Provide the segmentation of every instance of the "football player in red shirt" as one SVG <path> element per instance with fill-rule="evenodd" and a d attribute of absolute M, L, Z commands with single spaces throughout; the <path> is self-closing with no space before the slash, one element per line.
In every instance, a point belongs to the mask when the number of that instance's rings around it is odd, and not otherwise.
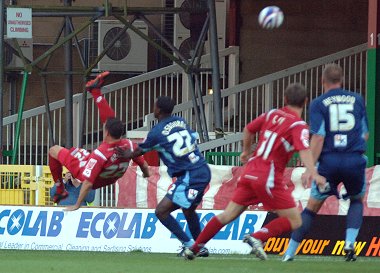
<path fill-rule="evenodd" d="M 227 206 L 224 212 L 212 218 L 205 227 L 192 247 L 185 250 L 185 258 L 192 260 L 206 243 L 218 233 L 221 228 L 235 219 L 251 205 L 262 203 L 266 210 L 275 212 L 280 216 L 252 234 L 246 234 L 243 241 L 252 247 L 251 253 L 263 260 L 268 259 L 262 245 L 270 238 L 298 228 L 302 222 L 299 211 L 291 194 L 291 190 L 284 184 L 283 175 L 287 163 L 295 151 L 299 151 L 300 157 L 306 167 L 310 172 L 316 183 L 322 187 L 326 184 L 325 178 L 319 175 L 315 167 L 311 152 L 309 148 L 309 132 L 307 124 L 300 118 L 307 99 L 306 92 L 303 86 L 299 84 L 292 84 L 285 90 L 285 102 L 286 106 L 280 109 L 275 109 L 263 114 L 251 122 L 244 128 L 243 145 L 243 151 L 240 157 L 242 163 L 246 163 L 244 170 L 240 177 L 232 199 Z M 252 154 L 252 147 L 254 136 L 259 131 L 259 141 L 256 149 Z"/>
<path fill-rule="evenodd" d="M 53 198 L 53 202 L 57 203 L 61 200 L 67 197 L 68 193 L 65 191 L 62 179 L 62 166 L 65 166 L 72 174 L 75 177 L 83 183 L 77 202 L 74 206 L 67 207 L 67 210 L 75 210 L 79 208 L 82 201 L 90 190 L 100 188 L 116 182 L 118 178 L 122 177 L 129 165 L 129 160 L 117 157 L 115 150 L 116 147 L 133 150 L 138 146 L 130 140 L 122 138 L 124 127 L 121 121 L 115 117 L 115 113 L 101 94 L 100 88 L 104 82 L 104 79 L 110 72 L 103 72 L 97 76 L 94 80 L 89 81 L 86 85 L 86 89 L 92 94 L 98 107 L 101 121 L 104 125 L 103 136 L 103 142 L 91 153 L 81 148 L 75 148 L 67 149 L 58 145 L 52 146 L 49 151 L 49 165 L 54 181 L 56 181 L 57 191 Z M 141 156 L 132 160 L 139 165 L 143 173 L 143 177 L 149 177 L 149 172 L 148 165 L 145 161 Z"/>

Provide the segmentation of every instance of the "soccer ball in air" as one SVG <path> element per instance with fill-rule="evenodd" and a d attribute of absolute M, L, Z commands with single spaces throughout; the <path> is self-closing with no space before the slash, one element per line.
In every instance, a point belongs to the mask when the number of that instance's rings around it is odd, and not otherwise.
<path fill-rule="evenodd" d="M 282 24 L 284 19 L 284 15 L 280 8 L 276 6 L 268 6 L 263 9 L 260 13 L 258 19 L 258 21 L 261 27 L 265 29 L 271 29 L 280 27 Z"/>

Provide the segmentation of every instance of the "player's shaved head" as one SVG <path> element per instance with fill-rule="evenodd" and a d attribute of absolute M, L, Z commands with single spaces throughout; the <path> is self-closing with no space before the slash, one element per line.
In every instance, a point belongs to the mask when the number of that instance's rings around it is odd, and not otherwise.
<path fill-rule="evenodd" d="M 298 83 L 295 83 L 288 86 L 285 91 L 285 99 L 287 104 L 291 106 L 294 106 L 302 108 L 305 104 L 307 97 L 306 91 L 304 86 L 303 85 Z"/>
<path fill-rule="evenodd" d="M 117 118 L 108 118 L 105 124 L 105 128 L 108 132 L 110 136 L 116 139 L 120 139 L 124 132 L 124 127 L 122 121 Z"/>
<path fill-rule="evenodd" d="M 332 64 L 330 64 L 326 65 L 322 73 L 322 80 L 330 84 L 337 84 L 342 82 L 343 78 L 343 72 L 342 68 L 338 65 L 334 63 Z"/>
<path fill-rule="evenodd" d="M 171 114 L 174 108 L 175 104 L 174 100 L 171 97 L 167 96 L 161 96 L 157 98 L 156 105 L 159 108 L 162 113 L 167 114 Z"/>

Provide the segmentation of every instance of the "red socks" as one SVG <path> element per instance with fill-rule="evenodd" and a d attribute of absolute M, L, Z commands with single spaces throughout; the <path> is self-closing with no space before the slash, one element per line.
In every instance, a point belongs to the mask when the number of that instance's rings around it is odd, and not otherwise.
<path fill-rule="evenodd" d="M 291 231 L 291 225 L 289 220 L 283 216 L 272 221 L 266 225 L 258 231 L 250 235 L 255 238 L 261 240 L 264 244 L 269 238 L 274 237 L 287 232 Z M 204 228 L 196 240 L 194 244 L 191 248 L 194 253 L 198 253 L 201 248 L 222 229 L 224 225 L 223 225 L 215 215 L 208 223 Z"/>
<path fill-rule="evenodd" d="M 63 168 L 60 162 L 56 159 L 49 155 L 49 164 L 50 170 L 54 180 L 55 184 L 57 188 L 57 194 L 59 194 L 63 193 L 65 189 L 62 180 L 62 176 Z"/>
<path fill-rule="evenodd" d="M 103 96 L 102 95 L 101 90 L 98 88 L 92 88 L 94 89 L 90 89 L 90 91 L 89 91 L 94 98 L 95 102 L 98 98 L 99 97 Z"/>
<path fill-rule="evenodd" d="M 92 95 L 93 96 L 99 110 L 99 113 L 101 121 L 104 124 L 108 118 L 112 117 L 112 118 L 116 116 L 115 112 L 114 111 L 109 105 L 105 98 L 102 95 L 100 89 L 96 88 L 95 88 L 90 91 Z"/>
<path fill-rule="evenodd" d="M 216 216 L 214 216 L 207 224 L 202 231 L 196 240 L 193 246 L 192 247 L 192 251 L 193 249 L 194 253 L 198 253 L 201 248 L 211 239 L 217 234 L 224 225 L 222 224 Z"/>
<path fill-rule="evenodd" d="M 261 229 L 256 232 L 252 233 L 251 236 L 262 241 L 263 243 L 267 241 L 269 238 L 278 236 L 278 235 L 291 231 L 291 226 L 290 222 L 287 218 L 283 217 L 279 217 L 270 222 Z"/>

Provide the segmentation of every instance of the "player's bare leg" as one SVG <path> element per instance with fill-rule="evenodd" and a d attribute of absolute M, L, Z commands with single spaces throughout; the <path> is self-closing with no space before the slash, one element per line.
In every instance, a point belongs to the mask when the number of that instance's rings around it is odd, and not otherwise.
<path fill-rule="evenodd" d="M 171 214 L 171 212 L 175 211 L 176 210 L 180 207 L 172 202 L 169 198 L 165 196 L 156 207 L 155 213 L 157 217 L 163 225 L 177 237 L 182 243 L 184 246 L 189 247 L 193 242 L 185 232 L 184 232 L 179 224 Z"/>
<path fill-rule="evenodd" d="M 295 231 L 291 234 L 291 238 L 286 251 L 283 258 L 283 262 L 291 261 L 293 260 L 297 249 L 299 245 L 303 239 L 310 229 L 313 221 L 318 212 L 322 206 L 325 200 L 320 200 L 310 197 L 307 204 L 306 208 L 301 212 L 302 225 L 296 229 L 292 229 Z"/>
<path fill-rule="evenodd" d="M 302 225 L 302 221 L 298 208 L 294 207 L 296 208 L 285 209 L 281 210 L 277 210 L 276 213 L 279 217 L 284 217 L 288 219 L 290 223 L 292 231 L 298 228 Z"/>
<path fill-rule="evenodd" d="M 247 207 L 238 204 L 232 201 L 230 201 L 227 206 L 225 210 L 220 214 L 212 218 L 207 224 L 196 240 L 193 246 L 188 249 L 186 249 L 184 253 L 185 259 L 192 260 L 196 257 L 199 252 L 211 238 L 213 238 L 220 230 L 222 228 L 227 224 L 231 222 L 237 218 L 241 213 L 245 211 Z"/>

